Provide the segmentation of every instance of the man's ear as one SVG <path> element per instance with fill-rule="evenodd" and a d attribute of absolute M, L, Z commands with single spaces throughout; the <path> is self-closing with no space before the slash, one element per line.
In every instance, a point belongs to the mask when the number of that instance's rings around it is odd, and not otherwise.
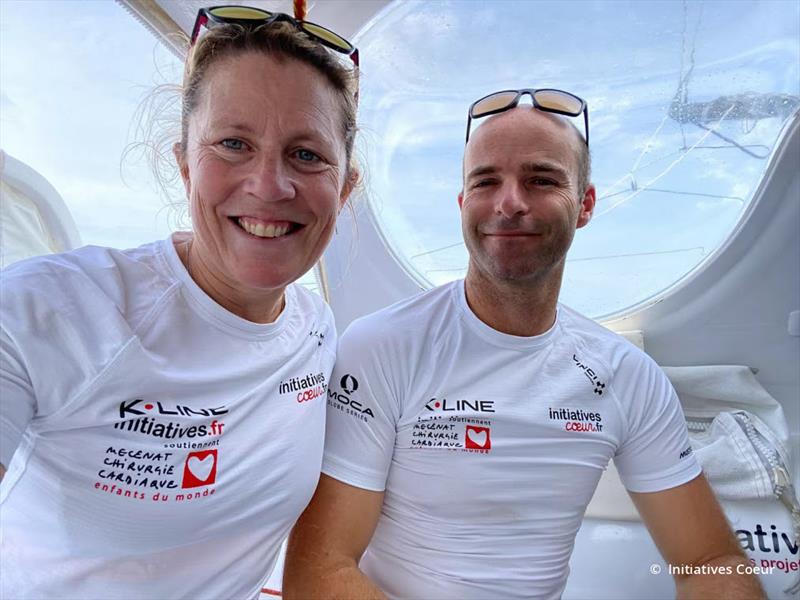
<path fill-rule="evenodd" d="M 174 156 L 179 167 L 180 174 L 183 181 L 187 196 L 187 198 L 190 194 L 191 184 L 188 166 L 185 154 L 179 142 L 176 142 L 172 148 Z"/>
<path fill-rule="evenodd" d="M 463 190 L 459 192 L 457 199 L 458 205 L 460 210 L 461 210 L 463 203 Z"/>
<path fill-rule="evenodd" d="M 343 208 L 346 202 L 354 190 L 360 183 L 361 174 L 359 170 L 355 165 L 351 165 L 349 169 L 340 195 L 339 206 L 339 211 Z"/>
<path fill-rule="evenodd" d="M 592 217 L 596 201 L 596 190 L 595 185 L 589 184 L 586 189 L 583 197 L 580 203 L 579 211 L 576 228 L 581 228 L 588 224 Z"/>

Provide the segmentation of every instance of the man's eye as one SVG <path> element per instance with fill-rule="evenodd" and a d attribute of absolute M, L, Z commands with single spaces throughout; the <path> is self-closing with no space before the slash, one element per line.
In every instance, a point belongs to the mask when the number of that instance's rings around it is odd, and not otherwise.
<path fill-rule="evenodd" d="M 220 144 L 227 149 L 232 150 L 242 150 L 245 148 L 245 144 L 240 140 L 233 138 L 228 138 L 221 141 Z"/>
<path fill-rule="evenodd" d="M 299 159 L 304 162 L 315 162 L 321 160 L 319 156 L 315 153 L 307 149 L 300 149 L 295 152 L 295 156 Z"/>
<path fill-rule="evenodd" d="M 474 181 L 473 188 L 486 187 L 490 185 L 494 182 L 494 180 L 486 179 L 482 180 L 479 180 L 475 182 Z"/>
<path fill-rule="evenodd" d="M 541 186 L 553 186 L 557 184 L 554 180 L 543 178 L 535 178 L 530 181 L 534 184 L 532 185 Z"/>

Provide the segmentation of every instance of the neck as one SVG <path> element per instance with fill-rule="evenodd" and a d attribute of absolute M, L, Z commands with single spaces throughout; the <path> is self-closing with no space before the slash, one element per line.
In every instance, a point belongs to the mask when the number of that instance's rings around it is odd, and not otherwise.
<path fill-rule="evenodd" d="M 179 257 L 193 281 L 211 298 L 218 304 L 230 312 L 246 320 L 256 323 L 265 324 L 274 322 L 280 315 L 285 305 L 284 290 L 273 291 L 269 293 L 249 294 L 236 288 L 220 278 L 214 276 L 213 271 L 207 268 L 202 259 L 193 249 L 193 236 L 177 235 L 172 239 Z"/>
<path fill-rule="evenodd" d="M 467 302 L 470 308 L 479 319 L 497 331 L 511 335 L 528 337 L 542 334 L 549 330 L 555 322 L 557 304 L 563 271 L 563 265 L 539 278 L 522 283 L 514 281 L 498 281 L 487 277 L 470 263 L 465 281 L 465 290 Z"/>

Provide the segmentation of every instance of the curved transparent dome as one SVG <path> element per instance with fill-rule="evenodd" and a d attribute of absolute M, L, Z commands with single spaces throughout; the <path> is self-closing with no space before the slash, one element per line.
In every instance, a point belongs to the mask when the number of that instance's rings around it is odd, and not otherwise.
<path fill-rule="evenodd" d="M 467 107 L 474 100 L 496 90 L 525 87 L 552 87 L 568 90 L 586 99 L 590 108 L 590 138 L 598 200 L 594 220 L 578 232 L 568 258 L 561 300 L 595 319 L 607 317 L 658 296 L 709 257 L 731 233 L 750 202 L 784 124 L 800 106 L 800 4 L 791 2 L 734 2 L 419 2 L 391 4 L 359 34 L 357 42 L 362 54 L 362 146 L 368 165 L 370 203 L 386 241 L 396 256 L 423 285 L 435 286 L 465 275 L 467 262 L 456 198 L 459 193 Z"/>

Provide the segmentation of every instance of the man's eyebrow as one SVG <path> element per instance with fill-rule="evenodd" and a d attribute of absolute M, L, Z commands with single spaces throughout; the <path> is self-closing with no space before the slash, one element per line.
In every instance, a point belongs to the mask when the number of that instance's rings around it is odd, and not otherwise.
<path fill-rule="evenodd" d="M 487 166 L 479 166 L 472 169 L 467 175 L 466 179 L 468 180 L 475 177 L 496 173 L 497 172 L 497 168 L 493 166 L 485 165 Z"/>
<path fill-rule="evenodd" d="M 569 174 L 564 168 L 555 163 L 547 162 L 526 162 L 521 165 L 521 171 L 528 173 L 550 173 L 564 179 L 569 179 Z M 467 175 L 467 180 L 484 175 L 490 175 L 495 173 L 499 170 L 495 167 L 490 165 L 483 165 L 473 168 Z"/>
<path fill-rule="evenodd" d="M 521 165 L 522 171 L 528 173 L 551 173 L 563 179 L 569 179 L 569 174 L 565 169 L 557 164 L 548 162 L 528 162 Z"/>

